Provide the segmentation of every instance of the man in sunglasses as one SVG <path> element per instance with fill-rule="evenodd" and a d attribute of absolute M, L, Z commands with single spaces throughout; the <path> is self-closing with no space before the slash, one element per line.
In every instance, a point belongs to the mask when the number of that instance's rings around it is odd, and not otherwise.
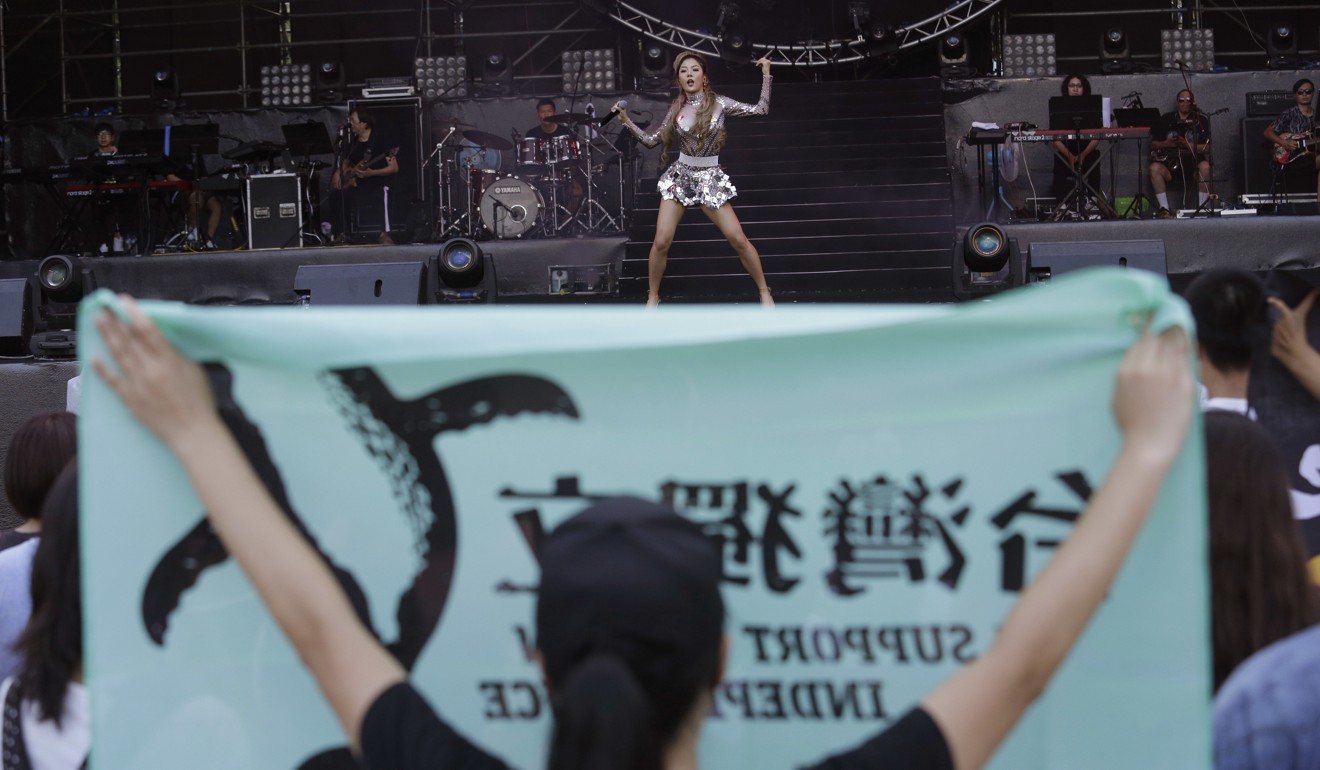
<path fill-rule="evenodd" d="M 1294 83 L 1295 105 L 1282 113 L 1264 132 L 1264 136 L 1274 144 L 1275 184 L 1277 188 L 1280 175 L 1294 176 L 1303 175 L 1316 178 L 1317 201 L 1320 202 L 1320 176 L 1312 146 L 1316 124 L 1314 107 L 1315 85 L 1309 79 L 1303 78 Z"/>
<path fill-rule="evenodd" d="M 1208 153 L 1211 141 L 1209 120 L 1196 106 L 1194 94 L 1189 89 L 1178 92 L 1175 110 L 1164 114 L 1152 129 L 1151 160 L 1149 167 L 1149 178 L 1160 208 L 1156 214 L 1157 218 L 1172 218 L 1166 186 L 1176 177 L 1181 179 L 1185 190 L 1190 188 L 1193 178 L 1198 185 L 1198 205 L 1203 205 L 1208 200 L 1211 166 Z"/>

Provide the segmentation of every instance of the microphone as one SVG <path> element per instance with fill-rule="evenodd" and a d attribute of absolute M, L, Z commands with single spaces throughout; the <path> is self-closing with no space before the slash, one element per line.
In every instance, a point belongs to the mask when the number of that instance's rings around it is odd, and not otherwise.
<path fill-rule="evenodd" d="M 598 121 L 598 126 L 603 127 L 616 117 L 622 112 L 626 110 L 628 104 L 627 100 L 619 100 L 615 107 L 611 109 L 610 113 L 605 117 Z"/>

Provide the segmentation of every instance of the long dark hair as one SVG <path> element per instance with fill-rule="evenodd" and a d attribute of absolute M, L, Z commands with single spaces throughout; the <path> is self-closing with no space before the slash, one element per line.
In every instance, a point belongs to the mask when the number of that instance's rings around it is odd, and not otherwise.
<path fill-rule="evenodd" d="M 710 75 L 706 60 L 703 56 L 695 52 L 688 51 L 679 54 L 674 61 L 673 68 L 676 82 L 681 65 L 689 59 L 697 61 L 701 66 L 705 81 L 702 104 L 697 110 L 693 123 L 693 133 L 698 143 L 703 143 L 710 128 L 712 118 L 717 101 L 717 96 L 710 84 Z M 660 137 L 664 147 L 659 163 L 662 167 L 668 164 L 669 154 L 677 127 L 678 111 L 682 109 L 686 96 L 680 84 L 678 94 L 672 103 L 669 113 L 673 116 L 660 130 Z M 717 153 L 724 144 L 725 134 L 722 128 L 714 149 Z"/>
<path fill-rule="evenodd" d="M 43 528 L 32 562 L 31 587 L 32 611 L 27 625 L 14 646 L 25 658 L 19 674 L 24 698 L 36 704 L 40 718 L 60 724 L 65 696 L 69 683 L 81 668 L 83 659 L 82 600 L 80 581 L 78 481 L 77 460 L 69 463 L 51 488 L 42 511 Z"/>
<path fill-rule="evenodd" d="M 1228 411 L 1210 411 L 1205 414 L 1208 490 L 1214 687 L 1216 691 L 1237 665 L 1260 649 L 1320 620 L 1315 586 L 1309 581 L 1301 532 L 1293 516 L 1286 465 L 1264 429 L 1245 416 Z"/>
<path fill-rule="evenodd" d="M 17 514 L 26 519 L 39 518 L 43 503 L 52 484 L 76 453 L 76 416 L 69 412 L 48 412 L 34 415 L 25 420 L 14 433 L 5 457 L 4 478 L 5 494 Z"/>
<path fill-rule="evenodd" d="M 717 549 L 696 525 L 664 507 L 628 497 L 600 503 L 567 521 L 546 539 L 541 549 L 542 576 L 537 605 L 537 636 L 555 717 L 548 767 L 552 770 L 659 770 L 666 748 L 678 734 L 701 696 L 715 686 L 720 674 L 723 603 L 719 593 L 720 560 Z"/>
<path fill-rule="evenodd" d="M 1068 96 L 1068 83 L 1074 79 L 1079 80 L 1082 86 L 1083 96 L 1087 96 L 1091 95 L 1091 85 L 1086 77 L 1077 73 L 1071 73 L 1063 78 L 1060 89 L 1061 95 Z"/>

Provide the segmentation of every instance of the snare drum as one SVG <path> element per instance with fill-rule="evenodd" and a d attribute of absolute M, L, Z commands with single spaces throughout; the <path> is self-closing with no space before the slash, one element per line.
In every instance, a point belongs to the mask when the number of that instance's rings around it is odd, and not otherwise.
<path fill-rule="evenodd" d="M 548 144 L 546 140 L 533 137 L 525 137 L 518 141 L 517 150 L 518 165 L 537 165 L 546 163 Z"/>
<path fill-rule="evenodd" d="M 490 232 L 498 238 L 520 238 L 533 228 L 545 202 L 540 193 L 530 182 L 516 176 L 508 176 L 497 180 L 486 189 L 479 204 L 482 222 Z"/>
<path fill-rule="evenodd" d="M 579 140 L 573 136 L 561 135 L 551 137 L 550 142 L 551 146 L 549 155 L 551 163 L 560 162 L 570 162 L 579 160 L 580 156 Z"/>

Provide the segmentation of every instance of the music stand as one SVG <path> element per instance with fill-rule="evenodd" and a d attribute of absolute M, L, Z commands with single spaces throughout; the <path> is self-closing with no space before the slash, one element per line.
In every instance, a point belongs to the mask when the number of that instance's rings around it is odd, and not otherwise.
<path fill-rule="evenodd" d="M 1139 218 L 1143 205 L 1154 211 L 1157 207 L 1157 203 L 1144 193 L 1147 168 L 1144 160 L 1147 154 L 1142 152 L 1142 139 L 1138 141 L 1136 157 L 1137 192 L 1133 197 L 1127 208 L 1120 214 L 1120 218 L 1128 218 L 1135 213 Z M 1115 124 L 1121 128 L 1135 127 L 1152 128 L 1161 120 L 1161 112 L 1155 108 L 1119 108 L 1113 110 Z"/>
<path fill-rule="evenodd" d="M 281 128 L 285 142 L 292 154 L 308 158 L 313 155 L 324 155 L 333 154 L 334 148 L 327 130 L 324 124 L 313 121 L 282 125 Z"/>
<path fill-rule="evenodd" d="M 158 153 L 164 156 L 165 138 L 164 129 L 122 130 L 117 140 L 118 154 L 143 153 Z"/>
<path fill-rule="evenodd" d="M 306 182 L 303 186 L 305 200 L 301 202 L 308 214 L 304 221 L 311 222 L 320 222 L 319 200 L 318 167 L 310 158 L 314 155 L 328 155 L 336 152 L 325 124 L 309 120 L 302 123 L 282 124 L 281 129 L 285 143 L 291 155 L 303 157 L 302 169 L 306 175 Z M 322 241 L 321 234 L 314 226 L 309 233 L 316 241 Z"/>
<path fill-rule="evenodd" d="M 1103 98 L 1097 95 L 1087 96 L 1062 96 L 1049 98 L 1050 129 L 1078 133 L 1084 130 L 1104 128 Z M 1073 201 L 1079 214 L 1085 210 L 1088 200 L 1104 213 L 1112 213 L 1112 208 L 1104 199 L 1103 193 L 1093 187 L 1086 179 L 1088 170 L 1068 164 L 1074 180 L 1073 190 L 1057 205 L 1055 220 L 1066 210 L 1068 202 Z M 1101 157 L 1097 156 L 1094 165 L 1098 168 Z M 1056 156 L 1063 160 L 1062 156 L 1056 149 Z"/>

